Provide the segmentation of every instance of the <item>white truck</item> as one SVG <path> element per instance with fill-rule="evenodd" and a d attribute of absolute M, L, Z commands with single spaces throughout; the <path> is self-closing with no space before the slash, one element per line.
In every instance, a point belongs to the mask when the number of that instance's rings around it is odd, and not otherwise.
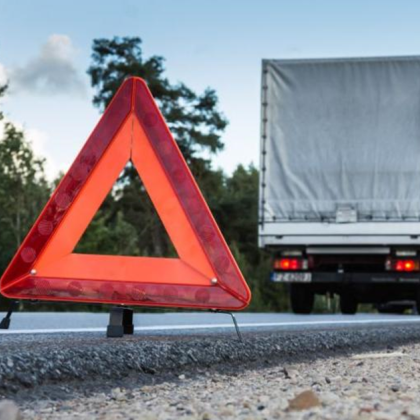
<path fill-rule="evenodd" d="M 291 306 L 295 313 L 307 314 L 313 310 L 315 294 L 339 294 L 341 311 L 346 314 L 355 314 L 359 303 L 372 303 L 380 306 L 395 301 L 420 302 L 420 57 L 382 57 L 370 58 L 283 60 L 262 60 L 260 197 L 259 202 L 259 246 L 273 252 L 272 281 L 289 283 Z"/>

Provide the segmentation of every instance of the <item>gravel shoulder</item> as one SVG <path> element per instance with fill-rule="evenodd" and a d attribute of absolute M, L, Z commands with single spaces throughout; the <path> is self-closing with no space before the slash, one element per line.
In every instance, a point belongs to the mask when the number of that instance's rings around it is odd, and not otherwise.
<path fill-rule="evenodd" d="M 273 365 L 291 360 L 310 360 L 322 357 L 385 348 L 390 345 L 420 342 L 420 324 L 378 328 L 348 329 L 321 331 L 276 332 L 268 333 L 244 333 L 244 342 L 239 342 L 235 334 L 219 334 L 195 336 L 157 336 L 153 337 L 135 336 L 118 339 L 107 339 L 100 335 L 87 334 L 59 335 L 31 335 L 8 338 L 0 342 L 0 396 L 18 393 L 33 395 L 42 391 L 44 387 L 54 388 L 60 394 L 68 395 L 72 387 L 77 389 L 81 383 L 87 389 L 105 386 L 131 376 L 139 378 L 145 382 L 183 373 L 187 370 L 206 369 L 213 366 L 223 371 L 236 370 L 242 366 L 253 367 Z M 62 386 L 65 391 L 58 391 Z"/>
<path fill-rule="evenodd" d="M 420 389 L 418 378 L 420 371 L 420 344 L 395 347 L 379 352 L 368 352 L 319 358 L 310 362 L 291 361 L 273 366 L 236 370 L 225 373 L 211 369 L 181 374 L 171 380 L 146 385 L 133 379 L 106 392 L 99 392 L 83 397 L 79 396 L 58 401 L 45 400 L 29 403 L 21 403 L 23 419 L 92 419 L 131 419 L 162 420 L 178 418 L 207 420 L 223 418 L 252 419 L 318 419 L 385 420 L 396 419 L 411 420 L 420 419 L 420 402 L 418 397 Z"/>
<path fill-rule="evenodd" d="M 176 417 L 202 420 L 225 417 L 251 419 L 267 418 L 394 419 L 420 419 L 420 406 L 416 401 L 419 389 L 416 381 L 420 368 L 420 324 L 390 326 L 283 332 L 245 333 L 242 344 L 234 334 L 214 334 L 191 336 L 134 336 L 121 339 L 106 339 L 101 334 L 25 335 L 5 338 L 0 343 L 0 399 L 12 399 L 20 408 L 24 419 L 87 418 L 110 419 L 131 418 L 170 419 Z M 314 395 L 303 394 L 303 402 L 298 397 L 297 406 L 315 402 L 315 406 L 300 411 L 290 410 L 290 400 L 309 389 Z M 388 355 L 375 358 L 357 356 L 373 352 Z"/>

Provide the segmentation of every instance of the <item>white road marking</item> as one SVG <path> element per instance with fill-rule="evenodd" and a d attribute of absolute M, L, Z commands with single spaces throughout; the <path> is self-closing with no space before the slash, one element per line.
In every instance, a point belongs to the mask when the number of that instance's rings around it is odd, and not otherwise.
<path fill-rule="evenodd" d="M 420 322 L 420 317 L 408 318 L 374 319 L 334 320 L 306 321 L 263 322 L 249 323 L 242 323 L 238 322 L 240 328 L 276 327 L 310 326 L 347 325 L 385 324 L 415 323 Z M 213 324 L 165 325 L 151 326 L 135 327 L 135 331 L 168 331 L 197 330 L 209 329 L 234 328 L 233 322 L 223 324 Z M 103 332 L 107 329 L 104 327 L 97 327 L 95 328 L 79 328 L 57 329 L 40 329 L 4 330 L 0 330 L 0 334 L 43 334 L 66 333 L 95 332 Z"/>

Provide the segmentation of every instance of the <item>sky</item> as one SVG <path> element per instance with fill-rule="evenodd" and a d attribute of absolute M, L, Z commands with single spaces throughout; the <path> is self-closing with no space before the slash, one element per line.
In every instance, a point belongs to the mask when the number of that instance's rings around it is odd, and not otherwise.
<path fill-rule="evenodd" d="M 99 119 L 99 111 L 92 106 L 93 94 L 86 71 L 90 64 L 92 39 L 119 36 L 138 36 L 142 38 L 145 56 L 160 55 L 166 58 L 167 75 L 172 82 L 181 81 L 200 93 L 207 87 L 214 87 L 219 97 L 219 108 L 230 121 L 223 138 L 226 149 L 214 158 L 214 167 L 231 173 L 238 164 L 259 163 L 260 76 L 262 59 L 404 55 L 420 55 L 420 1 L 414 0 L 131 0 L 71 0 L 13 0 L 0 0 L 0 83 L 8 80 L 10 91 L 0 104 L 8 119 L 24 129 L 37 154 L 47 159 L 47 174 L 50 179 L 68 168 Z"/>

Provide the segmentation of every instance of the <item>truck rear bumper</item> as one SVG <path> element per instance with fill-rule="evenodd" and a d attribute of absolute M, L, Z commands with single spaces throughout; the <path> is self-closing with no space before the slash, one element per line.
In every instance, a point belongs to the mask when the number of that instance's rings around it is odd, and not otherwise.
<path fill-rule="evenodd" d="M 372 273 L 344 273 L 316 272 L 312 274 L 312 282 L 322 283 L 329 282 L 352 283 L 406 283 L 410 284 L 415 283 L 420 283 L 420 273 L 390 273 L 386 272 Z"/>
<path fill-rule="evenodd" d="M 387 283 L 385 284 L 396 283 L 420 284 L 420 272 L 416 273 L 401 273 L 389 272 L 367 273 L 349 273 L 327 272 L 286 272 L 288 273 L 273 272 L 271 278 L 272 282 L 289 283 L 343 283 L 347 284 L 352 283 Z"/>
<path fill-rule="evenodd" d="M 387 302 L 393 300 L 408 300 L 413 301 L 417 300 L 420 295 L 420 273 L 390 273 L 386 272 L 370 273 L 348 273 L 326 272 L 313 272 L 309 282 L 307 276 L 305 281 L 276 281 L 280 283 L 296 284 L 300 283 L 304 287 L 316 294 L 324 294 L 329 293 L 341 295 L 350 293 L 361 303 L 376 303 Z"/>

